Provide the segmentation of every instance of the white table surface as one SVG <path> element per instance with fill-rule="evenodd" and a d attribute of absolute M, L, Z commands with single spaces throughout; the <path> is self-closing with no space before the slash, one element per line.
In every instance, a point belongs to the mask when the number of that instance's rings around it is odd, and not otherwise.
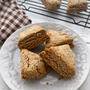
<path fill-rule="evenodd" d="M 59 21 L 54 19 L 48 18 L 44 16 L 42 16 L 32 13 L 26 12 L 30 19 L 31 18 L 32 19 L 32 23 L 41 22 L 49 21 L 52 22 L 56 23 L 54 22 L 59 23 L 73 29 L 75 32 L 79 34 L 82 39 L 86 42 L 89 49 L 90 49 L 90 42 L 89 38 L 90 34 L 90 30 L 88 28 L 84 28 L 79 26 L 73 25 L 75 24 L 70 24 L 59 20 Z M 89 74 L 86 81 L 84 83 L 78 90 L 90 90 L 90 72 Z M 0 75 L 0 90 L 10 90 L 12 89 L 8 88 L 8 85 L 6 85 Z M 0 46 L 2 46 L 1 44 Z"/>

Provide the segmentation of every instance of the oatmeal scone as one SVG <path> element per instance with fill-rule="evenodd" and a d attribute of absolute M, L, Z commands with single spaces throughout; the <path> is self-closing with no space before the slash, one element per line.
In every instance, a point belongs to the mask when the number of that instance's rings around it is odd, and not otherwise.
<path fill-rule="evenodd" d="M 21 77 L 26 80 L 32 79 L 36 79 L 41 78 L 47 74 L 47 71 L 48 73 L 50 69 L 48 65 L 44 62 L 40 56 L 40 55 L 37 54 L 27 50 L 28 49 L 22 49 L 21 52 Z"/>
<path fill-rule="evenodd" d="M 36 25 L 34 25 L 31 27 L 26 29 L 22 32 L 20 33 L 18 43 L 18 47 L 21 49 L 31 49 L 36 47 L 40 45 L 44 42 L 47 41 L 48 37 L 46 33 L 45 29 L 40 26 Z"/>
<path fill-rule="evenodd" d="M 67 9 L 67 13 L 77 13 L 82 11 L 86 11 L 88 8 L 88 4 L 87 0 L 69 0 Z"/>
<path fill-rule="evenodd" d="M 49 38 L 47 42 L 46 43 L 46 48 L 48 48 L 52 46 L 57 46 L 65 44 L 69 44 L 72 48 L 73 46 L 73 37 L 72 37 L 65 33 L 61 31 L 57 31 L 59 32 L 53 30 L 49 30 L 48 29 L 47 34 Z"/>
<path fill-rule="evenodd" d="M 61 0 L 42 0 L 40 1 L 44 4 L 42 5 L 46 5 L 44 6 L 50 11 L 54 11 L 60 8 L 61 4 Z"/>
<path fill-rule="evenodd" d="M 69 78 L 73 76 L 74 74 L 75 76 L 76 71 L 75 62 L 75 58 L 74 54 L 70 48 L 71 47 L 67 44 L 65 45 L 58 46 L 47 48 L 46 48 L 44 52 L 43 50 L 40 54 L 40 55 L 46 63 L 50 66 L 57 72 L 62 76 L 65 78 Z"/>

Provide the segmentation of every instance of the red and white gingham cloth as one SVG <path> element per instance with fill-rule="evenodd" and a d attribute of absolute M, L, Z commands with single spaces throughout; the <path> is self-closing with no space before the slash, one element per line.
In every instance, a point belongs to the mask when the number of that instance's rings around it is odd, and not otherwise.
<path fill-rule="evenodd" d="M 25 12 L 21 9 L 19 7 L 16 1 L 17 0 L 0 0 L 0 43 L 3 43 L 6 39 L 6 38 L 12 34 L 12 33 L 18 29 L 23 26 L 31 23 L 31 20 L 29 19 L 28 18 L 25 14 Z"/>

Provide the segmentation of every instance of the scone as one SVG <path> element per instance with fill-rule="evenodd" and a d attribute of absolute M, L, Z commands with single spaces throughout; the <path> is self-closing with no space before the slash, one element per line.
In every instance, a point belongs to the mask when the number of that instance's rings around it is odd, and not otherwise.
<path fill-rule="evenodd" d="M 75 62 L 75 58 L 74 54 L 70 48 L 71 47 L 67 44 L 65 45 L 63 45 L 54 47 L 46 48 L 44 52 L 43 50 L 40 54 L 40 55 L 46 63 L 50 66 L 57 72 L 62 76 L 65 78 L 69 78 L 73 76 L 74 74 L 75 76 L 76 71 Z"/>
<path fill-rule="evenodd" d="M 77 13 L 82 11 L 86 11 L 88 8 L 88 4 L 87 0 L 69 0 L 67 9 L 67 13 Z"/>
<path fill-rule="evenodd" d="M 47 42 L 46 43 L 46 48 L 48 48 L 52 46 L 57 46 L 65 44 L 69 44 L 72 48 L 73 46 L 73 37 L 72 37 L 65 33 L 61 31 L 57 31 L 59 32 L 53 30 L 49 30 L 48 29 L 47 34 L 49 38 Z"/>
<path fill-rule="evenodd" d="M 32 78 L 33 79 L 37 79 L 42 77 L 45 76 L 50 69 L 48 65 L 45 64 L 45 63 L 40 56 L 40 55 L 37 54 L 27 50 L 28 49 L 22 49 L 21 52 L 21 77 L 26 80 L 28 80 Z"/>
<path fill-rule="evenodd" d="M 40 26 L 36 25 L 34 25 L 31 27 L 26 29 L 22 32 L 20 34 L 18 42 L 18 47 L 21 49 L 32 49 L 40 45 L 44 42 L 47 41 L 48 37 L 46 33 L 45 29 Z"/>
<path fill-rule="evenodd" d="M 42 0 L 40 1 L 44 4 L 42 5 L 46 5 L 44 6 L 48 9 L 46 10 L 53 11 L 54 11 L 60 8 L 61 4 L 61 0 Z"/>

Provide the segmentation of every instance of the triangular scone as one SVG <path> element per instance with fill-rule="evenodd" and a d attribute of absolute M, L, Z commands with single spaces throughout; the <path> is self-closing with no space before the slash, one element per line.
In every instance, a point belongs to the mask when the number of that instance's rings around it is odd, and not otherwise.
<path fill-rule="evenodd" d="M 65 33 L 61 31 L 57 31 L 59 32 L 53 30 L 49 30 L 48 29 L 47 34 L 49 38 L 47 42 L 46 43 L 46 48 L 48 48 L 52 46 L 57 46 L 65 44 L 69 44 L 72 48 L 73 44 L 73 37 L 72 37 Z"/>
<path fill-rule="evenodd" d="M 44 49 L 46 50 L 40 53 L 40 54 L 44 61 L 50 66 L 57 72 L 62 76 L 65 78 L 69 78 L 74 75 L 75 75 L 76 71 L 75 62 L 75 58 L 74 54 L 70 48 L 71 47 L 67 44 L 65 45 L 57 46 Z"/>
<path fill-rule="evenodd" d="M 41 0 L 42 4 L 45 5 L 46 8 L 50 11 L 54 11 L 60 8 L 61 4 L 61 0 Z"/>
<path fill-rule="evenodd" d="M 46 33 L 45 29 L 40 26 L 36 25 L 33 25 L 33 26 L 26 29 L 22 32 L 20 33 L 18 43 L 18 47 L 21 49 L 31 49 L 36 47 L 40 45 L 48 39 L 48 37 Z"/>
<path fill-rule="evenodd" d="M 78 12 L 86 11 L 88 8 L 88 0 L 69 0 L 68 3 L 67 9 L 67 13 L 80 13 Z"/>
<path fill-rule="evenodd" d="M 40 78 L 46 75 L 46 74 L 50 68 L 49 69 L 48 65 L 45 64 L 45 63 L 39 55 L 35 53 L 31 52 L 26 49 L 22 49 L 21 52 L 21 74 L 22 78 L 27 80 L 33 78 L 35 79 Z"/>

